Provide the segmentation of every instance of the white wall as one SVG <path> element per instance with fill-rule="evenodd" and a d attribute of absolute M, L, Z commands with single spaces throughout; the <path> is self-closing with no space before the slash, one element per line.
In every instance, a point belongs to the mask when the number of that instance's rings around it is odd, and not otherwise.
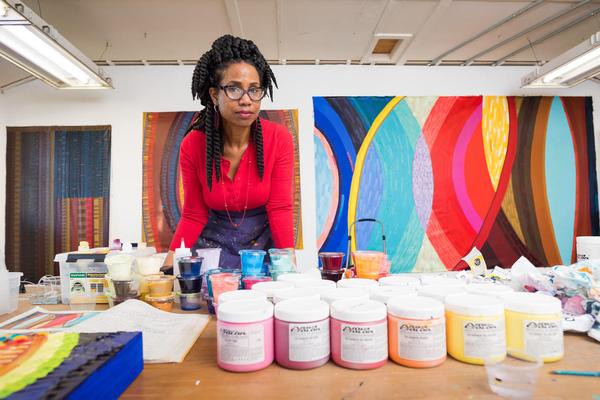
<path fill-rule="evenodd" d="M 133 241 L 141 240 L 142 156 L 142 112 L 191 111 L 199 109 L 199 102 L 191 101 L 190 84 L 193 67 L 113 67 L 104 69 L 112 79 L 116 89 L 107 91 L 58 91 L 38 81 L 11 89 L 0 96 L 0 248 L 4 250 L 5 232 L 5 158 L 6 126 L 87 125 L 112 125 L 110 237 Z M 600 86 L 589 81 L 572 89 L 552 90 L 523 90 L 519 88 L 520 78 L 532 69 L 528 67 L 438 67 L 328 66 L 275 66 L 274 71 L 279 83 L 274 102 L 263 101 L 263 109 L 299 108 L 302 207 L 305 251 L 299 251 L 299 262 L 304 266 L 316 265 L 316 218 L 314 189 L 312 96 L 340 96 L 363 95 L 383 96 L 398 95 L 421 96 L 460 95 L 553 95 L 594 96 L 594 104 L 600 104 Z M 600 137 L 600 107 L 594 110 L 595 138 Z"/>

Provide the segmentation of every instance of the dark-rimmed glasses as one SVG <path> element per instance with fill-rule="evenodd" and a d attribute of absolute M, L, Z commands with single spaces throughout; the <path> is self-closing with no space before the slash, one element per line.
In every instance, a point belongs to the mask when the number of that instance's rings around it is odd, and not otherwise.
<path fill-rule="evenodd" d="M 259 101 L 263 99 L 266 94 L 266 90 L 261 87 L 250 87 L 247 91 L 239 87 L 226 85 L 227 86 L 217 86 L 222 89 L 227 97 L 232 100 L 239 100 L 247 93 L 249 97 L 252 101 Z"/>

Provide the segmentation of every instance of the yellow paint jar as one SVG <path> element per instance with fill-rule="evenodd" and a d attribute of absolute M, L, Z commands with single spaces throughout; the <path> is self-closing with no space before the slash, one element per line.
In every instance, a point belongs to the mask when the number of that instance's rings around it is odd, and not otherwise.
<path fill-rule="evenodd" d="M 536 293 L 510 293 L 502 296 L 505 303 L 506 328 L 508 353 L 513 357 L 532 361 L 539 358 L 546 362 L 558 361 L 564 357 L 564 337 L 562 327 L 562 308 L 560 300 L 550 296 Z"/>
<path fill-rule="evenodd" d="M 446 313 L 447 349 L 449 354 L 454 358 L 462 362 L 481 365 L 487 360 L 494 362 L 503 360 L 506 356 L 505 320 L 503 301 L 493 297 L 468 294 L 453 294 L 446 297 L 445 301 Z"/>

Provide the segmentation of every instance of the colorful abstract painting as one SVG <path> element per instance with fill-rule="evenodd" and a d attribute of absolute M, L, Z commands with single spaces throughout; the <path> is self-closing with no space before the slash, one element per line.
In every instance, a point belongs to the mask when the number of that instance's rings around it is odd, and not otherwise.
<path fill-rule="evenodd" d="M 465 97 L 313 97 L 315 125 L 314 130 L 317 215 L 317 247 L 322 251 L 346 251 L 349 223 L 362 218 L 374 218 L 384 223 L 387 240 L 387 252 L 392 264 L 392 272 L 452 270 L 467 267 L 461 260 L 474 246 L 481 250 L 489 266 L 510 266 L 522 254 L 539 266 L 569 264 L 575 260 L 575 236 L 599 234 L 598 196 L 595 148 L 592 119 L 592 99 L 585 97 L 514 97 L 473 96 Z M 352 234 L 352 249 L 382 249 L 380 230 L 376 224 L 360 222 Z"/>
<path fill-rule="evenodd" d="M 80 241 L 87 241 L 90 247 L 108 246 L 109 220 L 111 131 L 109 126 L 84 126 L 80 127 L 7 127 L 6 231 L 6 262 L 9 269 L 23 272 L 25 279 L 37 282 L 39 278 L 48 274 L 55 275 L 54 254 L 76 251 Z"/>
<path fill-rule="evenodd" d="M 179 168 L 179 148 L 185 134 L 192 121 L 196 116 L 196 112 L 157 112 L 144 114 L 143 167 L 143 211 L 142 230 L 143 240 L 150 246 L 155 246 L 158 251 L 167 251 L 170 244 L 171 239 L 181 215 L 183 207 L 183 188 Z M 294 220 L 296 249 L 302 249 L 302 243 L 300 180 L 298 144 L 298 115 L 297 110 L 264 110 L 260 112 L 260 117 L 284 125 L 293 136 L 295 145 L 295 163 Z"/>

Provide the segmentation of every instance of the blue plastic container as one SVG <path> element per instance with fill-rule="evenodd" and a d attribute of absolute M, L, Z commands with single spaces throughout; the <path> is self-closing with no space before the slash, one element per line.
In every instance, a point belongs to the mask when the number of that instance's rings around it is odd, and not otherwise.
<path fill-rule="evenodd" d="M 240 250 L 239 252 L 241 259 L 241 266 L 242 276 L 252 276 L 261 275 L 262 270 L 263 266 L 263 261 L 266 254 L 265 250 Z"/>

